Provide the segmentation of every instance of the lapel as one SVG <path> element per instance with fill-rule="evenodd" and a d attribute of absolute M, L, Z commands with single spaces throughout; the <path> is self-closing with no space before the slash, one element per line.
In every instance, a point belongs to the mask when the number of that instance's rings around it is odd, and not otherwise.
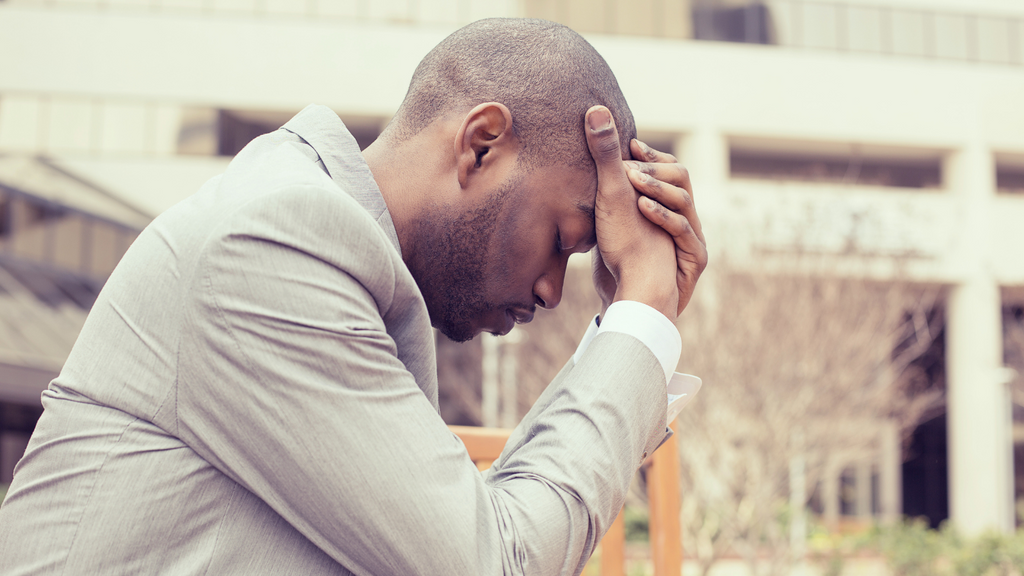
<path fill-rule="evenodd" d="M 362 156 L 357 143 L 335 112 L 323 105 L 310 104 L 282 127 L 297 135 L 311 146 L 317 153 L 325 170 L 336 184 L 363 206 L 379 224 L 400 255 L 401 251 L 396 230 L 385 202 L 369 168 Z"/>
<path fill-rule="evenodd" d="M 382 195 L 362 155 L 354 138 L 337 115 L 326 106 L 310 105 L 283 126 L 312 147 L 319 157 L 321 166 L 338 186 L 356 200 L 376 221 L 401 256 L 401 250 L 396 230 Z M 384 319 L 387 330 L 395 342 L 398 357 L 414 376 L 418 384 L 434 408 L 438 411 L 438 392 L 434 338 L 425 304 L 411 274 L 407 273 L 409 289 L 415 291 L 416 298 L 409 298 L 401 319 L 390 316 Z"/>

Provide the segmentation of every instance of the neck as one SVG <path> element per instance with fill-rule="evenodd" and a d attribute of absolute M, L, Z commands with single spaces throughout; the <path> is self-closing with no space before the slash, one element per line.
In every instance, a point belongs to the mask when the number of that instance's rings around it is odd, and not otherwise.
<path fill-rule="evenodd" d="M 417 258 L 422 247 L 417 246 L 416 233 L 417 220 L 427 211 L 436 210 L 441 192 L 455 181 L 449 166 L 452 162 L 450 153 L 447 158 L 443 155 L 444 147 L 433 145 L 425 131 L 402 143 L 396 143 L 384 134 L 363 151 L 363 155 L 380 190 L 397 232 L 403 259 L 408 267 Z"/>

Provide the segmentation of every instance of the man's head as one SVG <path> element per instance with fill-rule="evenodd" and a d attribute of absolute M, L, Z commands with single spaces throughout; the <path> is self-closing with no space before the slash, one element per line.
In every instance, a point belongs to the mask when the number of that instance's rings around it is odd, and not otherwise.
<path fill-rule="evenodd" d="M 636 131 L 632 115 L 613 73 L 599 53 L 582 36 L 565 26 L 547 20 L 495 18 L 476 21 L 451 34 L 426 55 L 415 71 L 406 96 L 388 129 L 398 141 L 408 139 L 439 118 L 456 111 L 466 112 L 477 104 L 492 101 L 504 104 L 511 113 L 513 130 L 521 146 L 521 161 L 530 166 L 559 165 L 594 171 L 594 163 L 588 151 L 582 124 L 586 110 L 595 105 L 603 105 L 612 110 L 621 139 L 620 148 L 626 150 Z"/>
<path fill-rule="evenodd" d="M 583 128 L 588 109 L 599 104 L 610 109 L 621 137 L 620 148 L 628 155 L 628 141 L 636 134 L 632 116 L 611 70 L 593 47 L 572 30 L 550 21 L 518 19 L 492 19 L 476 22 L 455 32 L 431 51 L 418 66 L 403 104 L 380 138 L 365 153 L 395 221 L 405 260 L 424 295 L 433 324 L 453 340 L 467 340 L 482 331 L 505 334 L 515 322 L 529 322 L 537 305 L 550 309 L 559 304 L 568 255 L 589 250 L 595 243 L 593 208 L 597 184 L 595 167 Z"/>

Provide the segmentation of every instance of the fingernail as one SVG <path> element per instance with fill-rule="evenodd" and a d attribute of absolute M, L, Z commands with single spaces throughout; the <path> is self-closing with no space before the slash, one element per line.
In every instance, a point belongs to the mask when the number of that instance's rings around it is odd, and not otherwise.
<path fill-rule="evenodd" d="M 648 178 L 647 175 L 635 169 L 630 170 L 632 177 L 633 177 L 641 182 L 646 182 Z"/>
<path fill-rule="evenodd" d="M 639 171 L 640 170 L 640 166 L 637 162 L 628 161 L 624 164 L 628 167 L 633 170 Z"/>
<path fill-rule="evenodd" d="M 588 121 L 590 127 L 593 132 L 603 131 L 611 126 L 611 115 L 607 108 L 599 108 L 590 113 Z"/>

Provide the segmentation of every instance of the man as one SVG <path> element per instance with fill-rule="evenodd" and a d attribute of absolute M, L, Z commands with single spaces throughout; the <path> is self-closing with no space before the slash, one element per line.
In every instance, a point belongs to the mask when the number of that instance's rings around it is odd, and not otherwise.
<path fill-rule="evenodd" d="M 44 394 L 44 411 L 0 513 L 0 561 L 3 573 L 132 574 L 577 574 L 618 511 L 634 471 L 665 437 L 666 385 L 679 356 L 679 336 L 671 322 L 685 305 L 707 260 L 684 169 L 632 140 L 632 118 L 611 72 L 590 45 L 562 25 L 530 20 L 494 20 L 475 23 L 453 34 L 424 59 L 393 122 L 362 156 L 337 116 L 323 107 L 310 106 L 277 132 L 258 138 L 237 156 L 225 173 L 155 220 L 140 236 L 107 282 L 62 372 Z M 568 256 L 600 246 L 594 280 L 606 306 L 581 347 L 524 420 L 489 473 L 479 474 L 437 413 L 437 388 L 431 323 L 456 340 L 485 331 L 500 334 L 532 318 L 535 308 L 557 306 Z M 649 162 L 628 162 L 629 150 Z M 638 199 L 635 189 L 659 201 Z"/>

